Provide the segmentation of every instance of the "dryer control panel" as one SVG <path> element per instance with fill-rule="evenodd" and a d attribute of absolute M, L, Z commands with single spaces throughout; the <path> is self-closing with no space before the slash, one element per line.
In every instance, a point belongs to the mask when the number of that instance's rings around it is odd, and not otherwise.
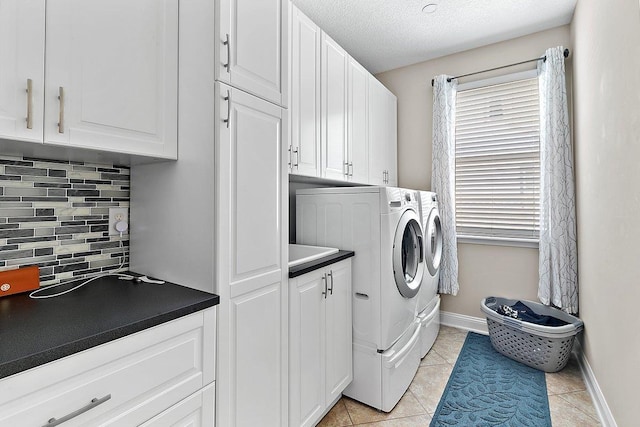
<path fill-rule="evenodd" d="M 386 190 L 386 197 L 387 205 L 391 210 L 411 208 L 418 211 L 419 205 L 420 204 L 417 191 L 413 190 L 398 188 L 388 187 L 384 190 Z"/>

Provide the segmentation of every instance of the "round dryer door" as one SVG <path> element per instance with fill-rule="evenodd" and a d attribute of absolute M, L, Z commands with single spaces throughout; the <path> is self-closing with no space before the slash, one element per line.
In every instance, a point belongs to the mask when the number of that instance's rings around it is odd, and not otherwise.
<path fill-rule="evenodd" d="M 438 209 L 434 207 L 430 212 L 428 220 L 425 226 L 426 227 L 425 234 L 425 246 L 426 248 L 425 263 L 432 277 L 437 273 L 440 265 L 442 253 L 442 246 L 443 242 L 441 224 Z"/>
<path fill-rule="evenodd" d="M 411 210 L 407 210 L 402 216 L 399 222 L 394 240 L 393 253 L 393 267 L 396 284 L 400 294 L 406 298 L 412 298 L 417 294 L 420 288 L 424 270 L 424 251 L 422 231 L 417 214 Z"/>

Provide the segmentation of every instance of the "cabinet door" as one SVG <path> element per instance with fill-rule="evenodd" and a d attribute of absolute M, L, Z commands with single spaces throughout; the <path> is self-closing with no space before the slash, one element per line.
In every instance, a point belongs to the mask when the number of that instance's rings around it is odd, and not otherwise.
<path fill-rule="evenodd" d="M 224 262 L 223 268 L 229 271 L 228 283 L 230 287 L 248 290 L 253 287 L 244 282 L 258 276 L 266 276 L 280 272 L 282 268 L 282 211 L 281 207 L 282 187 L 282 140 L 284 109 L 244 92 L 219 83 L 217 95 L 220 105 L 219 129 L 216 156 L 220 177 L 217 198 L 219 221 L 225 228 L 220 233 Z M 272 282 L 267 278 L 265 285 Z"/>
<path fill-rule="evenodd" d="M 0 5 L 0 73 L 0 137 L 35 142 L 42 142 L 43 135 L 44 57 L 45 0 L 1 0 Z"/>
<path fill-rule="evenodd" d="M 397 182 L 396 150 L 397 142 L 397 104 L 396 97 L 385 86 L 372 76 L 370 76 L 369 83 L 369 180 L 369 184 L 396 186 Z"/>
<path fill-rule="evenodd" d="M 329 292 L 326 301 L 326 404 L 335 401 L 353 378 L 352 359 L 352 334 L 351 261 L 347 260 L 330 266 L 327 273 Z"/>
<path fill-rule="evenodd" d="M 315 176 L 320 176 L 320 71 L 321 29 L 294 6 L 292 6 L 292 79 L 291 86 L 292 90 L 291 107 L 291 173 L 300 175 Z"/>
<path fill-rule="evenodd" d="M 286 424 L 285 417 L 287 383 L 285 370 L 287 337 L 282 299 L 283 261 L 283 223 L 282 186 L 286 171 L 283 167 L 283 130 L 286 126 L 284 110 L 273 104 L 221 83 L 216 83 L 217 112 L 216 169 L 219 178 L 216 183 L 216 245 L 217 291 L 221 298 L 219 323 L 217 416 L 219 426 L 280 426 Z"/>
<path fill-rule="evenodd" d="M 348 73 L 348 154 L 349 180 L 360 183 L 368 183 L 368 178 L 369 161 L 368 156 L 368 88 L 369 72 L 352 58 L 349 58 Z"/>
<path fill-rule="evenodd" d="M 177 157 L 178 0 L 138 0 L 134 2 L 126 0 L 56 0 L 47 4 L 46 48 L 47 53 L 46 70 L 45 121 L 44 140 L 49 143 L 168 158 Z"/>
<path fill-rule="evenodd" d="M 347 104 L 347 65 L 348 55 L 342 48 L 323 32 L 322 37 L 322 73 L 321 77 L 322 105 L 322 146 L 323 178 L 342 180 L 346 179 L 346 124 L 347 116 L 346 112 Z"/>
<path fill-rule="evenodd" d="M 386 170 L 385 165 L 387 152 L 385 149 L 387 143 L 386 138 L 388 132 L 387 128 L 388 116 L 388 112 L 386 106 L 386 90 L 382 84 L 371 75 L 369 81 L 369 179 L 369 183 L 375 185 L 386 185 Z"/>
<path fill-rule="evenodd" d="M 282 417 L 282 365 L 283 349 L 281 321 L 281 283 L 279 281 L 232 299 L 229 318 L 230 350 L 230 364 L 220 369 L 229 369 L 230 379 L 229 401 L 230 417 L 229 422 L 222 425 L 250 427 L 257 426 L 267 426 L 279 427 L 286 424 Z"/>
<path fill-rule="evenodd" d="M 319 269 L 290 280 L 290 339 L 289 343 L 290 365 L 290 404 L 289 408 L 290 418 L 290 426 L 313 426 L 320 418 L 325 408 L 325 326 L 326 278 L 324 269 Z"/>
<path fill-rule="evenodd" d="M 219 0 L 219 38 L 216 43 L 219 63 L 216 72 L 216 79 L 280 105 L 285 105 L 287 83 L 288 0 Z"/>

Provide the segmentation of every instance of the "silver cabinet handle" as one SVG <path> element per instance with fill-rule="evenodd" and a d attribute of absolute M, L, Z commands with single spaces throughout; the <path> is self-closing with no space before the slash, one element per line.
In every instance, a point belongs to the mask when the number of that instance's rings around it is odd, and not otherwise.
<path fill-rule="evenodd" d="M 230 73 L 231 60 L 231 56 L 230 41 L 229 34 L 226 34 L 225 40 L 222 45 L 225 45 L 227 49 L 227 63 L 222 66 L 226 68 L 227 73 Z"/>
<path fill-rule="evenodd" d="M 292 147 L 290 144 L 288 150 L 289 156 L 289 158 L 288 165 L 290 169 L 292 165 L 291 155 L 292 157 Z"/>
<path fill-rule="evenodd" d="M 353 177 L 353 163 L 351 163 L 353 162 L 349 163 L 350 173 L 349 171 L 349 176 Z"/>
<path fill-rule="evenodd" d="M 223 98 L 225 99 L 223 100 L 227 101 L 227 118 L 222 120 L 225 124 L 226 122 L 226 126 L 228 129 L 230 125 L 231 107 L 231 97 L 230 92 L 231 91 L 227 90 L 227 96 Z"/>
<path fill-rule="evenodd" d="M 94 408 L 111 399 L 111 393 L 101 398 L 94 398 L 85 406 L 58 419 L 52 418 L 48 420 L 47 424 L 46 424 L 41 427 L 51 427 L 59 425 L 88 411 L 93 408 Z"/>
<path fill-rule="evenodd" d="M 59 93 L 58 97 L 59 101 L 59 113 L 58 132 L 62 134 L 63 132 L 64 134 L 64 110 L 65 102 L 64 89 L 63 87 L 59 87 Z"/>
<path fill-rule="evenodd" d="M 333 274 L 332 269 L 328 274 L 327 272 L 327 276 L 331 278 L 331 288 L 330 286 L 329 290 L 331 296 L 333 293 L 334 280 L 333 279 Z"/>
<path fill-rule="evenodd" d="M 347 177 L 349 176 L 349 164 L 348 162 L 344 162 L 343 174 Z"/>
<path fill-rule="evenodd" d="M 27 112 L 26 125 L 27 129 L 33 129 L 33 119 L 32 115 L 33 107 L 33 102 L 32 87 L 33 83 L 32 79 L 27 79 L 27 85 L 26 89 L 27 97 Z"/>
<path fill-rule="evenodd" d="M 322 294 L 324 297 L 325 300 L 327 297 L 327 278 L 326 273 L 324 276 L 323 274 L 322 280 L 324 283 L 324 292 L 323 290 Z"/>
<path fill-rule="evenodd" d="M 293 165 L 297 170 L 299 166 L 299 147 L 294 147 L 292 151 L 295 156 L 296 156 L 295 161 L 295 162 Z"/>

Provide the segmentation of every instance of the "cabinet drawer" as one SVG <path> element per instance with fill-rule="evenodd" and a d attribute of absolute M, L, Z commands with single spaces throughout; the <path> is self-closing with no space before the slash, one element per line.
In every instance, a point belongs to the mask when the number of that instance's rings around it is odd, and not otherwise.
<path fill-rule="evenodd" d="M 176 426 L 211 427 L 215 426 L 215 395 L 214 388 L 215 382 L 209 385 L 144 423 L 139 427 L 172 427 Z"/>
<path fill-rule="evenodd" d="M 0 401 L 0 426 L 45 426 L 50 418 L 58 419 L 87 407 L 91 408 L 64 423 L 65 426 L 115 425 L 119 426 L 138 425 L 196 391 L 213 380 L 214 322 L 214 309 L 209 309 L 146 330 L 12 376 L 0 382 L 2 397 Z M 103 402 L 99 404 L 91 404 L 93 398 Z"/>

